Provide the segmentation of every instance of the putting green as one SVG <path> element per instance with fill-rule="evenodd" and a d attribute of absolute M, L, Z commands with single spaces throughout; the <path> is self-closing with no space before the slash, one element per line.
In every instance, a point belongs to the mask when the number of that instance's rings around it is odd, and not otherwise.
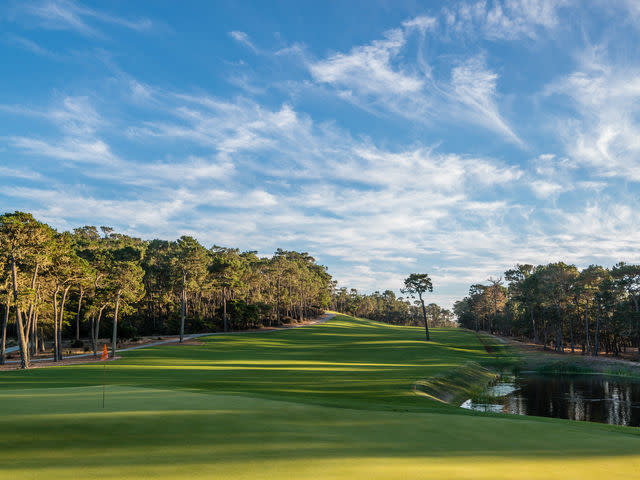
<path fill-rule="evenodd" d="M 613 475 L 635 476 L 640 469 L 640 439 L 635 429 L 547 419 L 472 414 L 413 393 L 413 382 L 449 372 L 472 361 L 486 361 L 488 356 L 473 333 L 454 330 L 435 330 L 433 345 L 422 341 L 422 329 L 395 327 L 341 317 L 325 324 L 297 330 L 211 337 L 198 346 L 166 346 L 126 353 L 122 360 L 107 365 L 109 382 L 106 409 L 101 409 L 102 373 L 100 365 L 81 365 L 3 373 L 0 377 L 0 479 L 137 478 L 183 479 L 202 478 L 380 479 L 411 478 L 466 479 L 527 478 L 601 478 Z"/>

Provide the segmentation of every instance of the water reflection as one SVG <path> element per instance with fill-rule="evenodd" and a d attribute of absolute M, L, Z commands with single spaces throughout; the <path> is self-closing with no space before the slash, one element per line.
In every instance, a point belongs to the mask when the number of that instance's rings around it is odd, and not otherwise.
<path fill-rule="evenodd" d="M 620 425 L 640 426 L 640 382 L 617 377 L 608 377 L 596 375 L 562 376 L 521 375 L 512 382 L 505 382 L 492 387 L 491 394 L 504 397 L 491 404 L 478 404 L 469 400 L 461 406 L 480 411 L 500 412 L 523 415 L 531 415 L 597 422 Z"/>

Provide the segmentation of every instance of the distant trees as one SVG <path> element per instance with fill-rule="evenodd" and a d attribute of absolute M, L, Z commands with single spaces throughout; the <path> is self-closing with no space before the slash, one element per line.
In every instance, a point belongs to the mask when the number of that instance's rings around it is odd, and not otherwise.
<path fill-rule="evenodd" d="M 180 337 L 180 342 L 183 342 L 185 324 L 187 297 L 187 290 L 193 290 L 197 291 L 203 286 L 207 271 L 208 261 L 206 249 L 197 242 L 194 238 L 187 236 L 183 236 L 174 243 L 173 269 L 175 281 L 179 285 L 181 308 Z"/>
<path fill-rule="evenodd" d="M 279 250 L 270 258 L 259 257 L 256 253 L 215 246 L 208 250 L 192 237 L 184 236 L 175 241 L 154 240 L 146 241 L 117 233 L 108 227 L 83 226 L 71 232 L 59 233 L 27 213 L 15 212 L 0 216 L 0 363 L 4 362 L 7 338 L 15 337 L 18 341 L 22 369 L 28 368 L 31 355 L 42 349 L 45 341 L 52 345 L 56 361 L 62 358 L 64 338 L 89 337 L 93 352 L 97 355 L 98 339 L 111 335 L 111 349 L 114 354 L 120 337 L 131 338 L 145 334 L 179 334 L 182 340 L 185 332 L 242 329 L 302 320 L 319 314 L 330 304 L 333 285 L 330 274 L 307 253 Z"/>
<path fill-rule="evenodd" d="M 600 350 L 616 355 L 633 346 L 637 348 L 640 357 L 640 265 L 631 265 L 621 262 L 610 269 L 595 265 L 580 270 L 573 265 L 558 262 L 545 265 L 518 265 L 505 272 L 506 288 L 491 280 L 488 285 L 482 284 L 471 285 L 469 296 L 455 303 L 454 310 L 460 324 L 468 328 L 490 330 L 500 334 L 525 337 L 561 352 L 567 347 L 574 351 L 578 346 L 587 355 L 597 355 Z"/>
<path fill-rule="evenodd" d="M 387 290 L 381 293 L 377 291 L 370 294 L 360 294 L 356 289 L 338 288 L 334 286 L 331 303 L 333 309 L 346 314 L 367 318 L 395 325 L 420 326 L 425 325 L 425 315 L 427 327 L 457 327 L 452 311 L 441 307 L 434 303 L 424 305 L 419 299 L 413 302 L 409 298 L 397 297 L 393 291 Z"/>

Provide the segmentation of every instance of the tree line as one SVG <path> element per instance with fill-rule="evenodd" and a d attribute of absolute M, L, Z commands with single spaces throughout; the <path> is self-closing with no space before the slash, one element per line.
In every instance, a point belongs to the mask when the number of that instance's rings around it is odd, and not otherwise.
<path fill-rule="evenodd" d="M 186 331 L 191 333 L 278 325 L 318 315 L 330 304 L 334 283 L 326 268 L 305 252 L 278 250 L 269 258 L 259 257 L 256 252 L 216 246 L 207 249 L 192 237 L 184 236 L 175 241 L 157 240 L 148 241 L 115 232 L 109 227 L 84 226 L 69 232 L 59 232 L 24 211 L 0 215 L 0 305 L 2 312 L 0 339 L 0 364 L 5 363 L 7 336 L 15 333 L 19 349 L 21 368 L 28 368 L 31 356 L 44 351 L 46 341 L 52 345 L 54 359 L 59 362 L 63 355 L 63 342 L 73 338 L 80 346 L 82 338 L 89 338 L 95 356 L 99 339 L 110 335 L 113 355 L 119 339 L 151 334 L 179 334 L 182 342 Z"/>
<path fill-rule="evenodd" d="M 434 303 L 425 305 L 422 295 L 428 291 L 432 291 L 431 281 L 427 274 L 411 274 L 405 281 L 405 285 L 402 291 L 408 297 L 397 297 L 393 290 L 377 291 L 370 294 L 361 294 L 354 288 L 342 288 L 334 290 L 332 305 L 333 310 L 350 315 L 366 318 L 394 325 L 417 326 L 424 326 L 426 330 L 426 339 L 429 340 L 428 327 L 457 327 L 453 313 L 449 310 Z M 417 300 L 412 301 L 411 297 L 419 296 Z"/>
<path fill-rule="evenodd" d="M 454 311 L 460 324 L 469 329 L 484 330 L 503 335 L 522 337 L 551 348 L 561 353 L 568 349 L 595 356 L 600 352 L 615 355 L 626 353 L 628 349 L 636 348 L 640 358 L 640 266 L 619 262 L 610 269 L 596 264 L 580 270 L 574 265 L 558 262 L 544 265 L 519 264 L 504 273 L 504 278 L 489 278 L 488 282 L 471 285 L 468 296 L 454 304 Z"/>

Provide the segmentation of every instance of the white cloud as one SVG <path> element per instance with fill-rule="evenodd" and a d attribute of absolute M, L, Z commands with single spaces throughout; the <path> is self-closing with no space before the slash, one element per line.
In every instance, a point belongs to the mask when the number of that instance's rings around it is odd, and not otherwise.
<path fill-rule="evenodd" d="M 439 70 L 436 76 L 432 75 L 432 67 L 424 57 L 423 44 L 426 40 L 426 32 L 434 32 L 438 21 L 430 17 L 417 17 L 402 23 L 403 27 L 387 31 L 383 40 L 377 40 L 367 45 L 353 47 L 349 53 L 335 53 L 322 60 L 308 63 L 308 68 L 315 82 L 335 87 L 337 95 L 368 111 L 398 115 L 423 123 L 446 120 L 452 123 L 474 123 L 499 133 L 512 142 L 523 147 L 523 143 L 508 124 L 499 111 L 497 85 L 498 75 L 487 68 L 483 57 L 466 58 L 452 67 L 446 79 Z M 420 31 L 415 65 L 406 65 L 402 52 L 408 48 L 414 30 Z"/>
<path fill-rule="evenodd" d="M 234 40 L 250 49 L 255 52 L 259 51 L 255 45 L 251 41 L 247 33 L 240 31 L 232 31 L 228 33 Z"/>
<path fill-rule="evenodd" d="M 489 128 L 501 132 L 517 144 L 522 145 L 522 141 L 518 138 L 499 113 L 496 101 L 497 93 L 496 87 L 498 75 L 487 69 L 484 58 L 475 56 L 452 70 L 452 81 L 453 93 L 458 101 L 469 107 L 471 112 L 477 117 L 478 123 L 484 123 Z"/>
<path fill-rule="evenodd" d="M 31 117 L 41 118 L 51 122 L 58 128 L 68 135 L 80 136 L 87 137 L 94 133 L 96 129 L 105 123 L 101 116 L 97 113 L 89 101 L 88 97 L 75 97 L 67 96 L 47 110 L 38 110 L 19 105 L 0 105 L 0 111 Z"/>
<path fill-rule="evenodd" d="M 449 31 L 454 34 L 467 36 L 480 35 L 491 40 L 516 40 L 524 38 L 535 39 L 542 37 L 541 33 L 547 34 L 557 28 L 559 24 L 559 10 L 570 3 L 565 0 L 495 0 L 491 1 L 483 0 L 473 3 L 463 2 L 454 7 L 444 7 L 442 14 Z"/>
<path fill-rule="evenodd" d="M 55 30 L 71 30 L 86 36 L 100 36 L 101 32 L 92 23 L 103 23 L 138 31 L 148 30 L 153 24 L 148 18 L 132 20 L 112 15 L 102 11 L 86 7 L 77 2 L 70 0 L 45 0 L 36 3 L 21 5 L 22 14 L 36 21 L 39 27 Z"/>
<path fill-rule="evenodd" d="M 49 57 L 56 57 L 56 55 L 50 51 L 40 46 L 39 44 L 21 36 L 9 33 L 5 36 L 8 42 L 18 46 L 23 49 L 31 52 L 38 55 Z"/>
<path fill-rule="evenodd" d="M 541 180 L 537 180 L 530 183 L 530 187 L 536 196 L 543 199 L 551 197 L 564 191 L 568 188 L 564 186 L 557 183 Z"/>
<path fill-rule="evenodd" d="M 440 302 L 456 298 L 450 290 L 456 281 L 480 282 L 519 261 L 546 262 L 559 256 L 572 262 L 629 253 L 631 242 L 615 238 L 618 232 L 629 233 L 623 222 L 634 222 L 633 208 L 619 214 L 615 221 L 597 228 L 607 228 L 593 247 L 595 229 L 577 230 L 573 221 L 586 222 L 589 216 L 607 212 L 611 205 L 600 192 L 600 210 L 570 212 L 554 207 L 542 210 L 543 203 L 523 205 L 509 192 L 531 188 L 546 199 L 555 195 L 576 167 L 568 159 L 547 153 L 533 160 L 529 170 L 483 156 L 461 155 L 418 144 L 394 149 L 369 139 L 356 138 L 333 124 L 318 123 L 286 102 L 271 108 L 246 98 L 222 99 L 210 96 L 161 91 L 152 87 L 154 104 L 135 105 L 146 113 L 130 127 L 128 140 L 140 151 L 148 148 L 168 152 L 162 159 L 130 159 L 110 148 L 111 131 L 125 131 L 122 119 L 110 117 L 106 123 L 89 103 L 72 96 L 43 113 L 42 118 L 63 126 L 60 134 L 47 138 L 9 137 L 8 149 L 70 162 L 68 178 L 62 175 L 49 188 L 10 188 L 3 191 L 16 205 L 63 229 L 86 223 L 110 224 L 138 236 L 172 238 L 185 234 L 194 235 L 207 245 L 222 244 L 269 253 L 277 247 L 304 249 L 313 253 L 339 280 L 363 290 L 399 288 L 408 271 L 434 271 Z M 82 178 L 101 178 L 117 196 L 83 183 Z M 75 168 L 73 162 L 90 162 L 91 168 Z M 20 113 L 20 105 L 5 108 L 6 113 Z M 556 222 L 572 215 L 579 220 Z M 484 91 L 485 98 L 491 98 L 491 88 Z"/>
<path fill-rule="evenodd" d="M 129 82 L 131 93 L 133 100 L 139 102 L 146 102 L 152 100 L 154 92 L 152 88 L 148 85 L 139 82 L 133 79 L 132 78 Z"/>
<path fill-rule="evenodd" d="M 11 178 L 15 178 L 33 180 L 38 180 L 42 179 L 42 175 L 38 173 L 29 170 L 12 168 L 0 166 L 0 177 Z"/>
<path fill-rule="evenodd" d="M 103 165 L 115 162 L 116 158 L 112 153 L 108 145 L 101 140 L 89 141 L 85 141 L 73 138 L 65 138 L 56 143 L 52 143 L 42 140 L 25 137 L 8 137 L 9 143 L 14 147 L 30 155 L 75 162 L 94 163 L 98 163 Z"/>
<path fill-rule="evenodd" d="M 414 18 L 407 20 L 402 23 L 402 26 L 408 29 L 414 28 L 419 30 L 420 32 L 425 33 L 426 31 L 433 30 L 437 27 L 438 21 L 436 18 L 427 16 L 419 16 Z"/>
<path fill-rule="evenodd" d="M 377 40 L 368 45 L 355 47 L 348 54 L 336 53 L 321 61 L 309 65 L 309 69 L 316 81 L 328 83 L 343 89 L 354 90 L 365 95 L 374 94 L 388 95 L 417 93 L 423 87 L 423 82 L 417 75 L 405 72 L 392 64 L 392 60 L 400 52 L 406 41 L 404 30 L 398 29 L 388 31 L 384 40 Z"/>
<path fill-rule="evenodd" d="M 425 255 L 452 259 L 468 254 L 461 241 L 462 217 L 478 225 L 473 228 L 495 230 L 495 221 L 512 207 L 500 200 L 484 198 L 494 186 L 517 182 L 523 175 L 517 168 L 489 159 L 434 152 L 433 148 L 417 147 L 390 152 L 366 140 L 353 139 L 348 133 L 332 125 L 316 123 L 287 104 L 271 110 L 246 99 L 227 101 L 212 97 L 168 93 L 157 95 L 152 112 L 162 111 L 167 119 L 162 122 L 148 122 L 132 127 L 130 140 L 142 146 L 151 138 L 155 146 L 180 142 L 182 153 L 193 149 L 209 151 L 211 155 L 142 162 L 115 157 L 106 141 L 81 137 L 56 139 L 10 138 L 10 146 L 25 153 L 74 162 L 93 161 L 96 167 L 74 171 L 74 179 L 78 174 L 107 180 L 122 193 L 118 198 L 106 198 L 86 187 L 13 188 L 5 192 L 21 202 L 33 202 L 35 215 L 59 225 L 88 222 L 113 224 L 138 235 L 172 237 L 187 230 L 205 242 L 243 246 L 267 253 L 279 246 L 309 249 L 321 259 L 339 258 L 358 269 L 367 264 L 372 276 L 353 283 L 358 289 L 374 283 L 386 288 L 385 279 L 396 281 L 403 276 L 397 270 L 417 269 Z M 86 117 L 85 123 L 91 124 L 92 115 L 80 115 L 82 102 L 66 102 L 68 113 L 43 116 L 51 122 Z M 343 266 L 333 272 L 340 278 L 352 278 Z M 198 217 L 196 230 L 189 219 Z M 483 237 L 476 232 L 470 243 Z M 112 162 L 105 167 L 105 158 Z"/>
<path fill-rule="evenodd" d="M 634 67 L 611 63 L 597 47 L 582 56 L 580 69 L 550 85 L 545 92 L 549 95 L 560 95 L 568 98 L 577 115 L 570 121 L 563 120 L 559 131 L 569 156 L 575 162 L 590 169 L 594 174 L 605 177 L 622 177 L 635 181 L 640 181 L 640 123 L 637 118 L 640 113 L 640 70 Z"/>

